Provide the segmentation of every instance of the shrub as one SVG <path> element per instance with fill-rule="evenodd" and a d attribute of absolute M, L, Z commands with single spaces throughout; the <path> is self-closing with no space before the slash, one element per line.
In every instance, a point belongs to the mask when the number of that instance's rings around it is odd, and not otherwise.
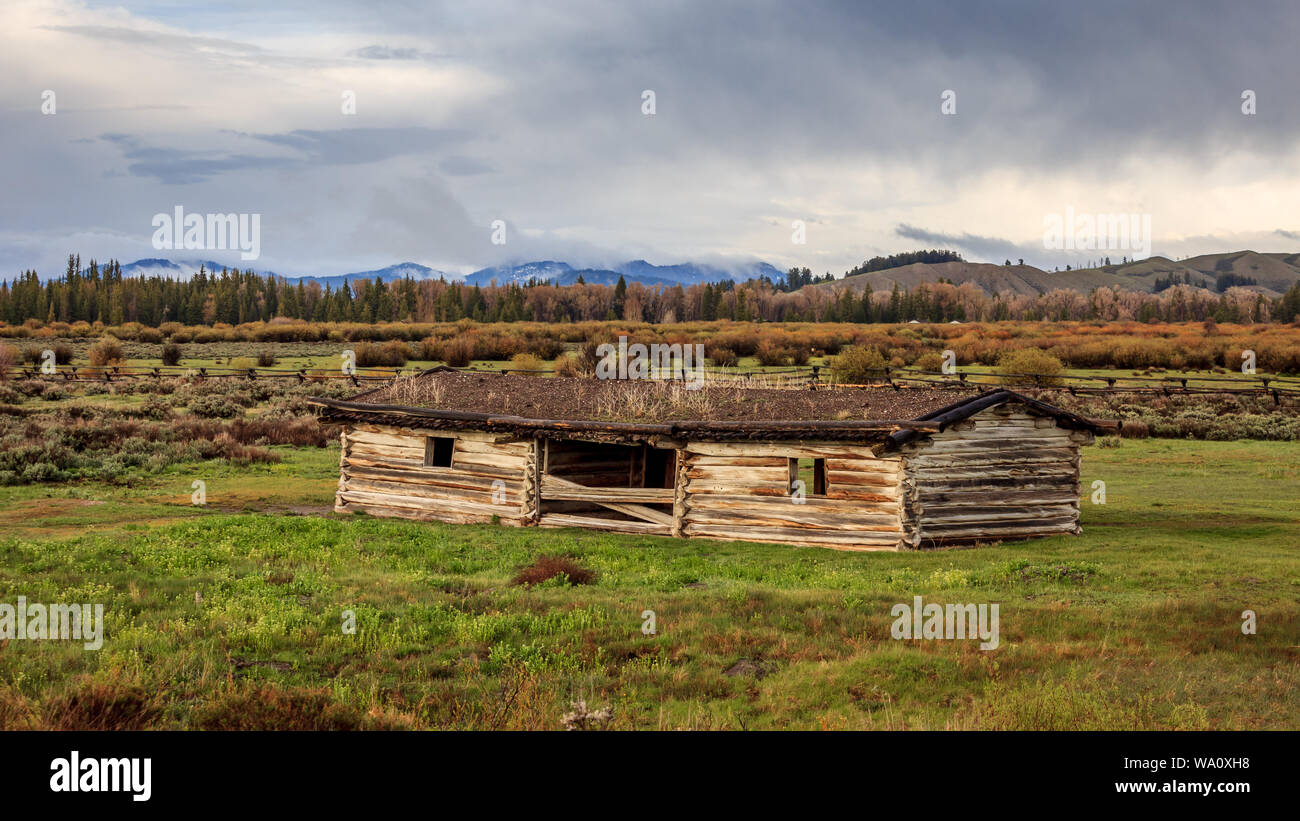
<path fill-rule="evenodd" d="M 786 364 L 789 358 L 789 353 L 785 348 L 779 347 L 771 340 L 763 340 L 759 345 L 755 353 L 760 364 L 768 367 Z"/>
<path fill-rule="evenodd" d="M 123 359 L 123 350 L 120 342 L 110 337 L 105 337 L 88 351 L 88 356 L 91 366 L 100 367 L 115 363 L 120 363 Z"/>
<path fill-rule="evenodd" d="M 564 345 L 558 340 L 548 337 L 531 338 L 527 343 L 528 352 L 543 360 L 553 360 L 564 352 Z"/>
<path fill-rule="evenodd" d="M 570 585 L 581 585 L 590 584 L 595 578 L 594 572 L 580 565 L 570 558 L 562 556 L 539 556 L 533 563 L 520 569 L 512 580 L 511 585 L 530 587 L 553 578 L 564 577 L 564 581 Z"/>
<path fill-rule="evenodd" d="M 0 344 L 0 378 L 3 378 L 7 370 L 16 366 L 19 364 L 20 356 L 18 349 L 10 345 L 4 344 Z"/>
<path fill-rule="evenodd" d="M 1047 352 L 1037 348 L 1024 348 L 1003 354 L 998 361 L 998 369 L 1003 384 L 1028 384 L 1044 386 L 1058 386 L 1063 383 L 1059 377 L 1063 369 L 1061 361 Z"/>
<path fill-rule="evenodd" d="M 467 367 L 472 360 L 474 351 L 473 343 L 465 337 L 457 337 L 446 341 L 442 344 L 439 358 L 449 366 L 454 367 Z"/>
<path fill-rule="evenodd" d="M 884 376 L 886 369 L 886 363 L 879 349 L 873 346 L 850 346 L 832 359 L 830 363 L 831 372 L 837 382 L 848 384 L 865 384 Z"/>
<path fill-rule="evenodd" d="M 217 395 L 204 395 L 196 398 L 189 405 L 190 412 L 204 418 L 230 418 L 243 414 L 243 409 L 237 404 L 225 397 Z"/>
<path fill-rule="evenodd" d="M 397 340 L 393 340 L 380 344 L 362 342 L 355 346 L 356 365 L 363 367 L 402 367 L 407 363 L 409 351 L 405 343 Z"/>
<path fill-rule="evenodd" d="M 256 359 L 258 367 L 267 368 L 274 366 L 277 362 L 277 358 L 273 352 L 264 350 L 258 353 Z M 406 364 L 404 358 L 402 364 Z"/>
<path fill-rule="evenodd" d="M 1144 421 L 1133 419 L 1122 421 L 1119 433 L 1121 437 L 1128 438 L 1147 438 L 1150 432 L 1148 424 Z"/>
<path fill-rule="evenodd" d="M 168 366 L 176 366 L 180 364 L 182 353 L 182 349 L 179 344 L 169 343 L 163 346 L 161 356 L 162 364 Z"/>
<path fill-rule="evenodd" d="M 738 357 L 735 351 L 726 347 L 708 344 L 706 346 L 706 357 L 713 366 L 718 367 L 734 367 L 738 361 Z"/>
<path fill-rule="evenodd" d="M 538 357 L 529 353 L 520 353 L 511 358 L 511 368 L 516 370 L 529 371 L 546 371 L 546 363 Z"/>
<path fill-rule="evenodd" d="M 145 328 L 140 330 L 136 338 L 139 342 L 143 343 L 156 344 L 161 343 L 163 339 L 163 335 L 161 331 L 153 328 Z"/>
<path fill-rule="evenodd" d="M 943 361 L 942 355 L 936 352 L 929 352 L 918 357 L 913 363 L 914 367 L 923 371 L 937 373 L 942 371 Z"/>
<path fill-rule="evenodd" d="M 576 358 L 566 354 L 557 356 L 553 364 L 554 375 L 558 377 L 563 377 L 576 378 L 582 376 Z"/>

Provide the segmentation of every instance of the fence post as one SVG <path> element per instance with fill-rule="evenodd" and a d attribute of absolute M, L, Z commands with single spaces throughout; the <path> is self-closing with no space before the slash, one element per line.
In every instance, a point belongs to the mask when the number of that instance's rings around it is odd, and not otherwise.
<path fill-rule="evenodd" d="M 819 379 L 819 370 L 820 366 L 816 365 L 812 365 L 812 374 L 810 382 L 810 389 L 814 391 L 817 390 Z"/>

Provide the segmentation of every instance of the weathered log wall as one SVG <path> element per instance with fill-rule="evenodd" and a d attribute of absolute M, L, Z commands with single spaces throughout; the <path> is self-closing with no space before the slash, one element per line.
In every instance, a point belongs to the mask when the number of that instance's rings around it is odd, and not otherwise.
<path fill-rule="evenodd" d="M 1023 405 L 1011 403 L 990 408 L 950 427 L 946 431 L 915 441 L 901 449 L 905 459 L 902 512 L 908 547 L 918 548 L 957 543 L 973 543 L 1079 533 L 1079 484 L 1080 446 L 1092 442 L 1092 433 L 1059 428 L 1052 418 L 1029 413 Z"/>
<path fill-rule="evenodd" d="M 502 524 L 520 525 L 535 517 L 535 477 L 528 474 L 529 457 L 534 451 L 534 441 L 501 441 L 500 435 L 461 431 L 455 432 L 456 443 L 450 467 L 425 467 L 426 435 L 446 436 L 451 432 L 412 430 L 386 426 L 355 424 L 347 426 L 343 434 L 340 476 L 335 508 L 339 512 L 361 511 L 374 515 L 464 523 L 490 522 L 497 516 Z"/>
<path fill-rule="evenodd" d="M 902 462 L 897 456 L 878 457 L 870 447 L 836 443 L 719 443 L 689 442 L 684 448 L 685 493 L 676 503 L 685 536 L 827 546 L 845 549 L 896 549 L 902 540 L 901 507 Z M 827 493 L 817 497 L 810 485 L 800 504 L 790 489 L 789 458 L 826 459 Z"/>
<path fill-rule="evenodd" d="M 345 426 L 335 510 L 448 522 L 592 528 L 619 532 L 814 545 L 854 550 L 924 548 L 944 544 L 985 542 L 1079 532 L 1079 448 L 1092 441 L 1092 433 L 1065 429 L 1023 404 L 1010 403 L 986 409 L 940 433 L 920 437 L 895 450 L 841 442 L 683 442 L 662 472 L 676 477 L 675 487 L 661 489 L 648 480 L 644 449 L 566 441 L 548 451 L 545 437 L 514 438 L 511 434 L 426 430 L 357 423 Z M 824 459 L 827 490 L 817 495 L 810 482 L 801 501 L 791 490 L 790 459 Z M 451 467 L 425 467 L 426 439 L 428 435 L 456 437 Z"/>

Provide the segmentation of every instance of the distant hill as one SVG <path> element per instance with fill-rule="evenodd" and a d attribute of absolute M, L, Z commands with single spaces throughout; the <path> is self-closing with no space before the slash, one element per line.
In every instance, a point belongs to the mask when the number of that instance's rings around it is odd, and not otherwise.
<path fill-rule="evenodd" d="M 958 284 L 970 282 L 990 294 L 1009 291 L 1021 295 L 1043 294 L 1056 289 L 1073 290 L 1086 293 L 1097 287 L 1106 286 L 1149 292 L 1170 281 L 1216 290 L 1221 276 L 1228 283 L 1254 280 L 1256 284 L 1246 286 L 1275 298 L 1300 280 L 1300 254 L 1261 254 L 1250 250 L 1229 253 L 1205 255 L 1179 261 L 1157 256 L 1129 263 L 1057 272 L 1047 271 L 1028 265 L 1003 265 L 969 262 L 919 263 L 852 276 L 832 282 L 805 286 L 818 289 L 833 289 L 847 285 L 860 292 L 869 284 L 874 291 L 890 291 L 896 282 L 902 290 L 910 290 L 923 283 L 934 283 L 942 279 Z"/>

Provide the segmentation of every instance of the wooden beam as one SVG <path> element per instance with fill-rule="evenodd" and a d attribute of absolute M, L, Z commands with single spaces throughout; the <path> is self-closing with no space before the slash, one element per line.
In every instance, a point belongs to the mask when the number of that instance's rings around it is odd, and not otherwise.
<path fill-rule="evenodd" d="M 673 523 L 673 516 L 642 505 L 620 502 L 607 501 L 609 490 L 622 490 L 646 492 L 646 489 L 632 488 L 621 489 L 601 488 L 591 488 L 554 476 L 543 476 L 543 497 L 549 496 L 554 499 L 586 501 L 653 523 L 670 527 Z M 567 488 L 570 492 L 548 493 L 545 486 L 558 486 Z"/>

